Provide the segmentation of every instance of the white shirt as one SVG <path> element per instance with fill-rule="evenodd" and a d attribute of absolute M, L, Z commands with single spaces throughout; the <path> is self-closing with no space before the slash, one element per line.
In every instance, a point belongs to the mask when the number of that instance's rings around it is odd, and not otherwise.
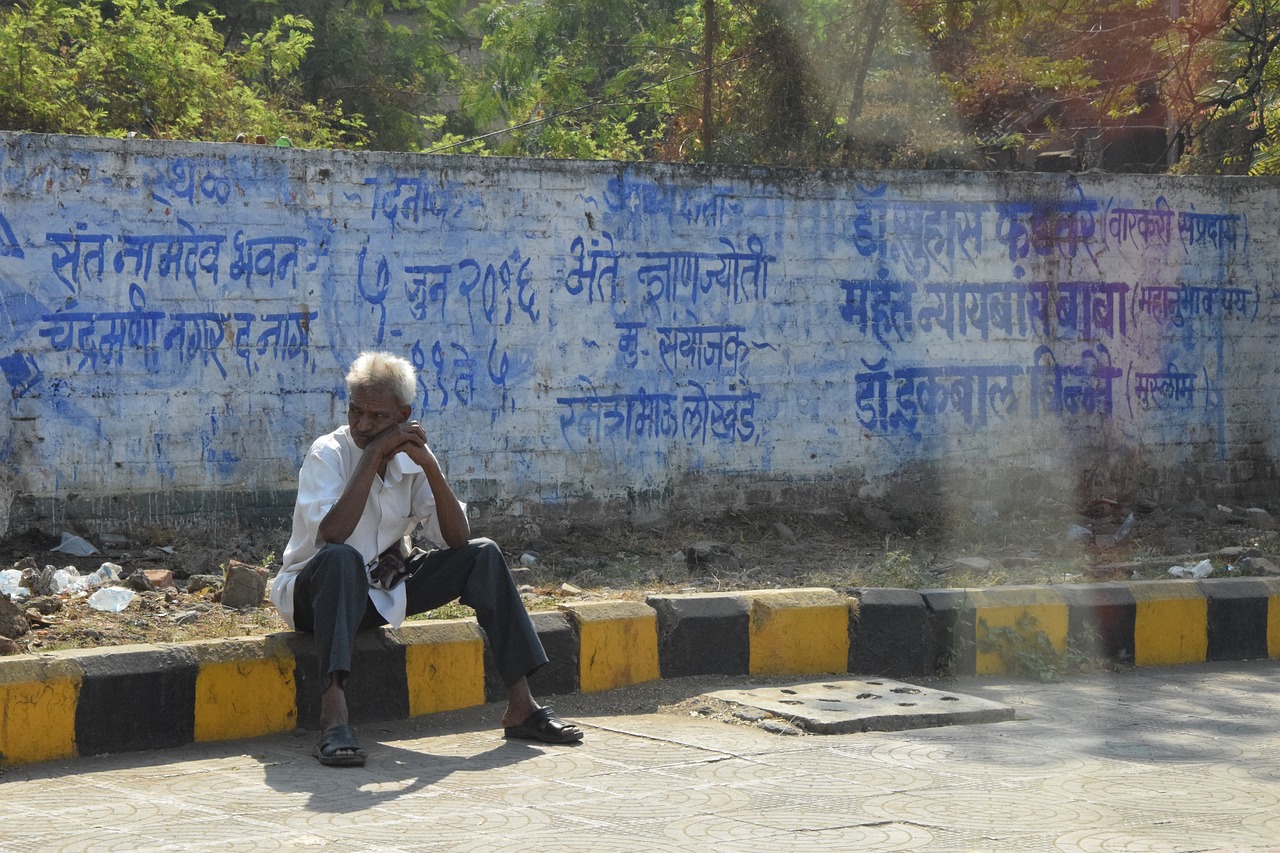
<path fill-rule="evenodd" d="M 346 425 L 314 441 L 301 467 L 291 537 L 282 557 L 282 567 L 272 585 L 270 598 L 290 627 L 294 629 L 293 591 L 299 572 L 326 543 L 320 539 L 318 527 L 341 494 L 364 451 L 356 446 Z M 420 523 L 425 525 L 425 536 L 438 546 L 443 543 L 433 494 L 424 471 L 402 452 L 389 462 L 384 476 L 375 475 L 362 517 L 345 543 L 359 551 L 368 568 L 384 550 L 409 536 Z M 397 627 L 405 620 L 406 602 L 405 583 L 390 591 L 370 587 L 370 599 L 390 625 Z"/>

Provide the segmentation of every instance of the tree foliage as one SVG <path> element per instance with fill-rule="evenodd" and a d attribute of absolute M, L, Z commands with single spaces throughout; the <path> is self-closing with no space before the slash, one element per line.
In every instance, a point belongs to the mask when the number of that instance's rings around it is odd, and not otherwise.
<path fill-rule="evenodd" d="M 117 135 L 132 131 L 175 138 L 226 139 L 238 132 L 290 135 L 303 144 L 527 156 L 852 166 L 983 168 L 1032 165 L 1037 153 L 1064 151 L 1075 167 L 1162 168 L 1167 159 L 1184 172 L 1280 173 L 1280 105 L 1277 100 L 1280 0 L 1044 0 L 477 0 L 28 0 L 0 6 L 0 128 Z"/>
<path fill-rule="evenodd" d="M 909 116 L 904 104 L 895 124 L 890 99 L 895 81 L 924 92 L 938 87 L 919 70 L 922 53 L 906 48 L 905 41 L 879 38 L 891 5 L 887 0 L 739 0 L 688 0 L 680 2 L 549 0 L 494 3 L 477 8 L 473 26 L 482 36 L 484 62 L 470 69 L 462 107 L 476 129 L 502 123 L 510 132 L 496 134 L 485 147 L 506 154 L 763 162 L 829 163 L 849 161 L 853 138 L 884 154 L 887 138 L 898 132 L 949 146 L 959 140 L 939 126 L 920 134 L 932 121 L 946 122 L 945 103 L 931 96 L 929 117 Z M 855 132 L 850 118 L 861 122 Z"/>
<path fill-rule="evenodd" d="M 1176 171 L 1236 174 L 1280 174 L 1280 23 L 1280 3 L 1275 0 L 1221 0 L 1189 11 L 1162 44 L 1170 71 L 1169 100 L 1176 120 L 1177 140 L 1187 149 Z"/>
<path fill-rule="evenodd" d="M 637 0 L 551 0 L 547 2 L 510 2 L 491 0 L 474 8 L 469 21 L 481 39 L 481 60 L 466 71 L 458 126 L 477 136 L 497 124 L 510 130 L 487 139 L 484 148 L 498 153 L 559 157 L 633 159 L 644 156 L 665 112 L 651 87 L 661 82 L 668 67 L 652 55 L 669 49 L 654 29 L 666 25 L 672 10 L 668 3 Z"/>
<path fill-rule="evenodd" d="M 459 72 L 458 54 L 471 44 L 463 19 L 463 0 L 198 0 L 209 11 L 217 14 L 221 30 L 233 46 L 243 49 L 252 38 L 243 34 L 266 30 L 280 16 L 309 21 L 310 46 L 293 73 L 302 98 L 312 102 L 340 103 L 363 119 L 368 148 L 415 151 L 430 137 L 424 130 L 437 122 Z"/>
<path fill-rule="evenodd" d="M 183 15 L 179 10 L 182 0 L 99 0 L 83 3 L 34 0 L 0 11 L 0 128 L 41 132 L 117 136 L 135 132 L 154 137 L 227 141 L 240 132 L 290 137 L 305 145 L 334 146 L 359 139 L 359 122 L 344 114 L 339 104 L 301 100 L 295 75 L 311 41 L 309 22 L 286 14 L 246 39 L 243 51 L 228 51 L 210 14 Z"/>

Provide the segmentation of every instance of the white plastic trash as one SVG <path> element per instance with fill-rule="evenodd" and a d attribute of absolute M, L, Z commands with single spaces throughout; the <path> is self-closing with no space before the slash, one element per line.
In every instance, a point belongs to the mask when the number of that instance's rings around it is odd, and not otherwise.
<path fill-rule="evenodd" d="M 1213 565 L 1210 560 L 1206 559 L 1191 568 L 1191 576 L 1198 579 L 1207 577 L 1213 573 L 1214 569 Z"/>
<path fill-rule="evenodd" d="M 83 578 L 74 566 L 68 566 L 54 571 L 52 577 L 54 589 L 56 593 L 69 592 L 83 588 Z"/>
<path fill-rule="evenodd" d="M 1199 579 L 1207 577 L 1213 573 L 1214 568 L 1210 560 L 1206 559 L 1192 567 L 1186 567 L 1179 565 L 1175 565 L 1168 570 L 1168 573 L 1176 577 Z"/>
<path fill-rule="evenodd" d="M 120 612 L 126 608 L 136 595 L 132 590 L 121 587 L 103 587 L 92 594 L 88 599 L 89 606 L 93 609 L 106 612 Z"/>
<path fill-rule="evenodd" d="M 1094 543 L 1095 539 L 1093 531 L 1086 527 L 1080 525 L 1070 524 L 1066 532 L 1066 540 L 1071 543 L 1090 544 Z"/>
<path fill-rule="evenodd" d="M 114 583 L 119 583 L 121 579 L 121 566 L 110 562 L 103 562 L 98 569 L 83 578 L 83 588 L 89 589 Z"/>
<path fill-rule="evenodd" d="M 29 594 L 29 590 L 21 586 L 22 572 L 15 569 L 7 569 L 0 572 L 0 594 L 11 597 L 24 597 Z"/>

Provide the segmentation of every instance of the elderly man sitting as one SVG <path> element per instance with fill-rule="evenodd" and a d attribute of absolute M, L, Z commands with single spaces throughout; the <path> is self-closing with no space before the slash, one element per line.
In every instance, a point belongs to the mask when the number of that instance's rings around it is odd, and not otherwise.
<path fill-rule="evenodd" d="M 454 495 L 420 422 L 410 419 L 417 386 L 415 368 L 403 358 L 378 352 L 361 354 L 345 377 L 348 393 L 347 424 L 314 441 L 301 468 L 291 536 L 270 594 L 274 604 L 293 628 L 314 633 L 323 687 L 320 703 L 321 736 L 313 751 L 321 763 L 332 766 L 361 766 L 367 757 L 350 726 L 345 692 L 356 632 L 386 624 L 398 627 L 407 616 L 428 611 L 457 598 L 475 611 L 507 689 L 508 702 L 502 721 L 506 737 L 570 744 L 581 740 L 584 732 L 539 704 L 531 694 L 526 678 L 548 661 L 499 547 L 489 539 L 472 539 L 464 505 Z M 408 538 L 420 523 L 439 550 L 409 551 Z"/>

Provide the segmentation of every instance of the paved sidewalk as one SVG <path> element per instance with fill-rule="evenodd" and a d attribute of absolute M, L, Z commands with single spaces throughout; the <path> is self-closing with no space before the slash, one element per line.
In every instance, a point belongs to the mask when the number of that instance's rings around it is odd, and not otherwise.
<path fill-rule="evenodd" d="M 741 679 L 682 679 L 603 693 L 558 697 L 557 709 L 588 727 L 588 740 L 576 749 L 506 742 L 493 727 L 501 709 L 495 705 L 359 729 L 371 758 L 362 770 L 323 769 L 310 755 L 312 735 L 287 735 L 10 768 L 0 775 L 0 850 L 285 850 L 665 851 L 906 850 L 941 851 L 1280 851 L 1280 662 L 1264 661 L 1108 672 L 1050 685 L 994 678 L 949 681 L 947 689 L 1015 705 L 1013 721 L 888 733 L 786 736 L 684 715 L 653 713 L 660 703 L 743 683 Z"/>

